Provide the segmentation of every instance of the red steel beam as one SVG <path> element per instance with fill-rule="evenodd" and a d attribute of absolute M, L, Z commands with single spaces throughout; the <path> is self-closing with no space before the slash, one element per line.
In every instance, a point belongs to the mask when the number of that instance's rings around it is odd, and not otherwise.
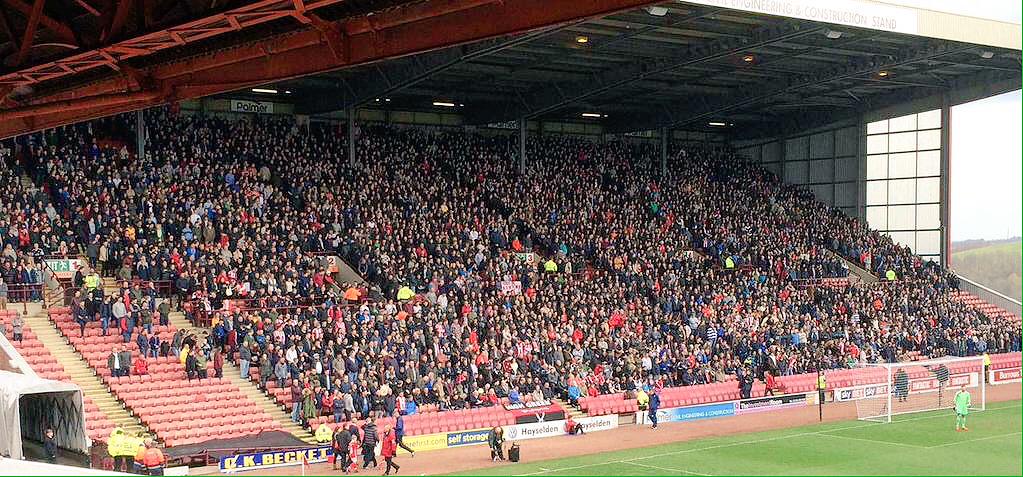
<path fill-rule="evenodd" d="M 39 22 L 43 26 L 57 35 L 63 42 L 77 45 L 78 43 L 72 30 L 65 24 L 52 18 L 45 14 L 41 14 Z M 19 0 L 2 0 L 4 4 L 19 12 L 27 18 L 31 16 L 33 11 L 34 5 L 30 5 Z"/>
<path fill-rule="evenodd" d="M 128 14 L 134 1 L 132 0 L 117 0 L 116 7 L 109 24 L 102 33 L 100 39 L 100 43 L 106 43 L 111 40 L 116 38 L 120 35 L 128 16 Z"/>
<path fill-rule="evenodd" d="M 101 16 L 101 12 L 91 5 L 85 0 L 75 0 L 75 2 L 82 8 L 94 16 Z"/>
<path fill-rule="evenodd" d="M 34 86 L 38 83 L 77 74 L 93 68 L 110 65 L 112 69 L 117 69 L 113 65 L 131 58 L 149 55 L 162 50 L 201 40 L 225 33 L 259 25 L 266 22 L 293 15 L 295 11 L 292 0 L 261 0 L 238 8 L 161 31 L 151 33 L 47 63 L 26 68 L 0 76 L 0 85 Z M 338 3 L 345 0 L 310 0 L 303 2 L 306 11 Z M 111 16 L 116 5 L 112 5 L 106 16 Z"/>
<path fill-rule="evenodd" d="M 34 39 L 36 30 L 39 25 L 45 2 L 45 0 L 35 0 L 28 18 L 20 45 L 14 61 L 14 66 L 20 66 L 24 61 L 34 43 Z"/>
<path fill-rule="evenodd" d="M 346 58 L 336 58 L 323 35 L 313 29 L 278 36 L 183 61 L 153 66 L 139 71 L 162 93 L 159 97 L 117 104 L 100 101 L 101 105 L 68 112 L 59 111 L 19 117 L 9 117 L 0 111 L 0 138 L 8 137 L 106 114 L 131 110 L 177 100 L 192 98 L 388 59 L 500 36 L 519 33 L 586 18 L 599 17 L 660 2 L 648 0 L 525 0 L 498 2 L 482 0 L 453 0 L 431 3 L 437 10 L 424 9 L 420 3 L 414 8 L 401 8 L 341 22 L 341 31 L 358 33 L 347 35 Z M 96 96 L 111 98 L 129 91 L 128 81 L 121 75 L 94 82 L 84 87 L 33 98 L 20 114 L 30 111 L 34 107 L 58 101 L 71 101 Z M 86 114 L 91 110 L 97 111 L 97 115 Z"/>

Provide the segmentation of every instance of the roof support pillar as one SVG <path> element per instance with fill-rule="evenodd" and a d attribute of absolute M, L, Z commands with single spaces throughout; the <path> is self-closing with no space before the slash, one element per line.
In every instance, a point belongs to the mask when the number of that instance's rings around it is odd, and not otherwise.
<path fill-rule="evenodd" d="M 356 121 L 357 111 L 354 106 L 350 106 L 346 108 L 347 130 L 347 154 L 349 167 L 355 167 L 356 163 Z"/>
<path fill-rule="evenodd" d="M 669 139 L 670 129 L 666 127 L 662 127 L 660 131 L 660 173 L 663 178 L 666 174 L 667 170 L 668 147 Z"/>
<path fill-rule="evenodd" d="M 518 120 L 519 133 L 518 136 L 518 146 L 519 168 L 519 173 L 522 175 L 526 174 L 526 153 L 527 119 L 524 117 Z"/>
<path fill-rule="evenodd" d="M 146 135 L 144 114 L 144 109 L 136 110 L 136 158 L 141 159 L 145 157 L 145 151 Z"/>
<path fill-rule="evenodd" d="M 939 181 L 940 187 L 939 203 L 940 223 L 940 263 L 947 267 L 951 266 L 950 215 L 950 159 L 951 155 L 950 146 L 950 125 L 951 101 L 950 96 L 947 92 L 942 94 L 940 114 L 941 118 L 940 141 L 940 177 Z"/>

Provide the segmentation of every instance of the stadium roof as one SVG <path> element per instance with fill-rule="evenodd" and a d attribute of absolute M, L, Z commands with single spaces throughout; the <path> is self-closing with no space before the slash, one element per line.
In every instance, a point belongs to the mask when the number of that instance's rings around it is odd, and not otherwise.
<path fill-rule="evenodd" d="M 150 1 L 120 0 L 0 0 L 5 15 L 0 15 L 0 55 L 6 57 L 0 75 L 0 137 L 161 103 L 242 89 L 253 99 L 269 99 L 246 89 L 266 83 L 291 92 L 297 114 L 314 114 L 372 104 L 406 110 L 457 110 L 469 124 L 486 124 L 523 118 L 588 120 L 601 122 L 609 132 L 665 128 L 708 129 L 821 121 L 922 96 L 977 85 L 995 85 L 998 90 L 1020 88 L 1020 50 L 836 24 L 727 9 L 710 0 L 693 3 L 632 0 L 516 0 L 373 1 L 369 0 Z M 434 106 L 433 102 L 450 103 L 455 107 Z"/>

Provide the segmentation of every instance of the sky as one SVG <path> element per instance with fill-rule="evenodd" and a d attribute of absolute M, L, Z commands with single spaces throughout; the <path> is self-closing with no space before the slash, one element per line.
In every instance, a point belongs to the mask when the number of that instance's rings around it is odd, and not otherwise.
<path fill-rule="evenodd" d="M 1023 190 L 1021 186 L 1021 159 L 1023 152 L 1021 145 L 1021 113 L 1021 90 L 1015 91 L 952 107 L 950 122 L 950 145 L 951 207 L 950 228 L 952 241 L 975 239 L 1002 239 L 1021 235 L 1021 216 L 1023 212 Z"/>

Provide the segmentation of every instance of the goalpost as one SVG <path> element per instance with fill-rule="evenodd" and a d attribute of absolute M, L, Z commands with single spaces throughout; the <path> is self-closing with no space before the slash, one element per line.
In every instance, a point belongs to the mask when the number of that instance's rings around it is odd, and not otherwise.
<path fill-rule="evenodd" d="M 986 406 L 986 395 L 985 370 L 982 356 L 970 357 L 950 357 L 908 362 L 865 364 L 861 369 L 863 373 L 861 384 L 844 391 L 842 398 L 856 401 L 858 419 L 875 422 L 890 423 L 894 415 L 953 408 L 955 395 L 963 385 L 971 394 L 971 410 L 984 410 Z"/>

